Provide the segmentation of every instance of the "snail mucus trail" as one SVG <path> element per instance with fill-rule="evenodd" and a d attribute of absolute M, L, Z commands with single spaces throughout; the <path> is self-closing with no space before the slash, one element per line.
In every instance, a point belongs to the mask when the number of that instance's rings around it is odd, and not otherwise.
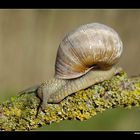
<path fill-rule="evenodd" d="M 42 101 L 42 108 L 43 110 L 48 103 L 57 103 L 64 99 L 67 96 L 78 91 L 86 88 L 96 83 L 104 81 L 110 79 L 114 75 L 120 72 L 122 69 L 119 67 L 114 66 L 118 61 L 122 53 L 123 47 L 122 42 L 117 32 L 113 29 L 105 25 L 97 23 L 92 23 L 84 25 L 79 27 L 71 32 L 67 34 L 61 42 L 58 49 L 56 58 L 55 67 L 55 73 L 54 78 L 45 82 L 40 85 L 33 87 L 27 89 L 20 92 L 21 94 L 25 93 L 29 93 L 36 92 L 39 97 Z"/>

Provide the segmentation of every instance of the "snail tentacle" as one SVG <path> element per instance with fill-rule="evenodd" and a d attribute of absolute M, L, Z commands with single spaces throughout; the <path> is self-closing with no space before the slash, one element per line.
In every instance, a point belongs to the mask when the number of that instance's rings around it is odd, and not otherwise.
<path fill-rule="evenodd" d="M 47 81 L 41 84 L 37 91 L 37 95 L 38 95 L 41 100 L 42 98 L 43 103 L 42 101 L 42 109 L 44 109 L 46 105 L 46 103 L 47 103 L 50 96 L 51 95 L 56 92 L 60 90 L 62 87 L 66 85 L 68 81 L 66 80 L 59 79 L 55 78 L 52 79 Z"/>
<path fill-rule="evenodd" d="M 20 96 L 26 93 L 35 93 L 38 89 L 40 86 L 41 85 L 36 85 L 31 87 L 30 87 L 26 89 L 19 92 L 18 92 Z"/>

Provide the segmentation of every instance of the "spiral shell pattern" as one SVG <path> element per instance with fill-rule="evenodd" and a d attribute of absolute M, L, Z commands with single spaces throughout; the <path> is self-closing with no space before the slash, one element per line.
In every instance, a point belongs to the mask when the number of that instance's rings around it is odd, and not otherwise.
<path fill-rule="evenodd" d="M 111 28 L 105 25 L 97 23 L 92 23 L 84 25 L 83 25 L 71 32 L 66 35 L 60 44 L 58 49 L 55 66 L 55 76 L 56 78 L 65 79 L 71 79 L 79 77 L 87 73 L 89 70 L 94 69 L 109 69 L 115 64 L 116 64 L 122 53 L 123 49 L 123 45 L 121 40 L 119 36 L 116 31 L 115 31 Z"/>

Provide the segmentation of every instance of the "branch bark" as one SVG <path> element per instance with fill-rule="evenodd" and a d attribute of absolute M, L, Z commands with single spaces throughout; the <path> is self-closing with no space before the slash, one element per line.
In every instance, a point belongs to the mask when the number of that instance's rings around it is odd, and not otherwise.
<path fill-rule="evenodd" d="M 50 125 L 51 123 L 58 122 L 68 119 L 68 120 L 72 120 L 72 119 L 81 121 L 86 120 L 94 116 L 99 112 L 102 112 L 108 109 L 113 108 L 120 107 L 131 108 L 132 106 L 136 106 L 136 107 L 140 105 L 140 76 L 136 76 L 134 77 L 128 78 L 126 72 L 122 72 L 112 77 L 112 79 L 96 84 L 84 90 L 82 90 L 67 97 L 64 100 L 57 104 L 48 104 L 44 112 L 40 109 L 37 116 L 36 115 L 38 107 L 40 103 L 40 99 L 34 94 L 36 93 L 29 94 L 25 94 L 21 96 L 16 96 L 12 97 L 8 100 L 0 104 L 0 130 L 7 131 L 17 131 L 21 130 L 28 131 L 34 129 L 35 129 L 44 125 Z"/>

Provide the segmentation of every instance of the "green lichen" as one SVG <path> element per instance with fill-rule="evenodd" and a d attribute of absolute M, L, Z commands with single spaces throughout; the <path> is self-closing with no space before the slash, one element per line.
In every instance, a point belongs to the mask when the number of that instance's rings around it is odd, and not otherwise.
<path fill-rule="evenodd" d="M 81 121 L 86 120 L 94 116 L 99 112 L 102 112 L 110 108 L 121 107 L 130 108 L 133 106 L 139 106 L 140 104 L 140 82 L 133 82 L 136 80 L 132 80 L 128 78 L 125 72 L 122 72 L 112 77 L 112 79 L 96 84 L 84 90 L 82 90 L 67 97 L 64 100 L 57 104 L 48 104 L 43 112 L 40 108 L 37 116 L 36 117 L 38 107 L 40 103 L 40 99 L 33 93 L 34 94 L 25 94 L 21 96 L 10 97 L 12 98 L 0 104 L 0 129 L 3 130 L 10 131 L 14 130 L 18 131 L 23 130 L 27 131 L 40 127 L 44 125 L 49 125 L 54 122 L 58 123 L 59 122 L 63 120 L 79 120 Z"/>

